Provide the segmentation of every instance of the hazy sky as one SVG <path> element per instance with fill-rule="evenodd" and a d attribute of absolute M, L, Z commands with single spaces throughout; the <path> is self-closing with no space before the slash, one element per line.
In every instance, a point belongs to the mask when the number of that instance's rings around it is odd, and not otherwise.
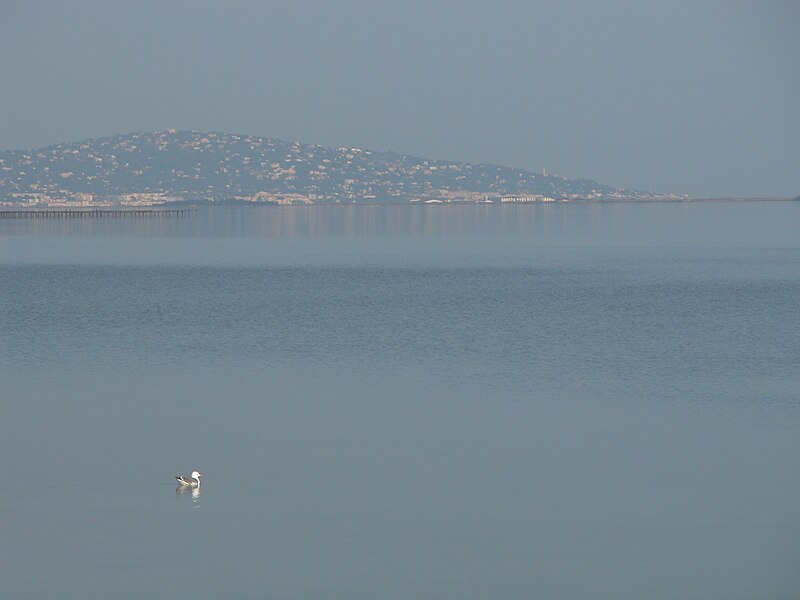
<path fill-rule="evenodd" d="M 509 165 L 571 177 L 589 177 L 614 186 L 704 196 L 799 195 L 800 179 L 800 2 L 679 1 L 669 2 L 418 1 L 406 2 L 300 1 L 260 2 L 214 1 L 0 1 L 0 149 L 20 149 L 117 133 L 173 127 L 257 134 L 326 145 L 355 145 L 428 157 Z"/>

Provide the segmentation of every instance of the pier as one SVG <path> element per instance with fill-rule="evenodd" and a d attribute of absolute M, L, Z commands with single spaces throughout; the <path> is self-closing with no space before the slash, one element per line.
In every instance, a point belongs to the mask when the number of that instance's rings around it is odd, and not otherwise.
<path fill-rule="evenodd" d="M 183 208 L 179 209 L 58 209 L 22 210 L 0 210 L 0 219 L 25 219 L 46 218 L 50 219 L 71 218 L 149 218 L 180 217 L 189 216 L 197 212 L 197 208 Z"/>

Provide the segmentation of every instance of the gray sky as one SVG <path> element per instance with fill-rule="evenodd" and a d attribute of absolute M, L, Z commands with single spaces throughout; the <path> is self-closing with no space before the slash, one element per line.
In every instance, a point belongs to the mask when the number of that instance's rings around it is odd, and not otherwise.
<path fill-rule="evenodd" d="M 255 134 L 328 145 L 355 145 L 428 157 L 514 166 L 571 177 L 589 177 L 614 186 L 704 196 L 799 195 L 800 183 L 800 2 L 685 1 L 663 2 L 424 1 L 364 2 L 342 1 L 209 2 L 25 1 L 0 0 L 0 149 L 21 149 L 118 133 L 175 127 Z"/>

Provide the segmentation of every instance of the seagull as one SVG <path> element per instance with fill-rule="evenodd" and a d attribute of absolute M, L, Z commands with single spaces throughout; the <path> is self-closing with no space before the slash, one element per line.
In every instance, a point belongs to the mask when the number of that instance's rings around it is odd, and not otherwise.
<path fill-rule="evenodd" d="M 200 479 L 204 476 L 196 470 L 192 472 L 191 476 L 177 476 L 175 477 L 179 484 L 182 486 L 193 488 L 200 488 Z"/>

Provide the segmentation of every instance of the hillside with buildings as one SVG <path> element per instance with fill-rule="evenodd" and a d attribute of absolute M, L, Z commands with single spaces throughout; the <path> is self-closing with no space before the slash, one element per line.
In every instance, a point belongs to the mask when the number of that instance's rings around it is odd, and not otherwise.
<path fill-rule="evenodd" d="M 7 206 L 136 206 L 183 202 L 323 203 L 448 202 L 524 202 L 670 199 L 674 196 L 620 190 L 585 179 L 571 180 L 547 174 L 491 165 L 479 165 L 421 158 L 390 152 L 380 152 L 354 147 L 327 147 L 254 136 L 208 132 L 167 130 L 158 132 L 134 133 L 61 144 L 31 151 L 0 151 L 0 202 Z"/>

